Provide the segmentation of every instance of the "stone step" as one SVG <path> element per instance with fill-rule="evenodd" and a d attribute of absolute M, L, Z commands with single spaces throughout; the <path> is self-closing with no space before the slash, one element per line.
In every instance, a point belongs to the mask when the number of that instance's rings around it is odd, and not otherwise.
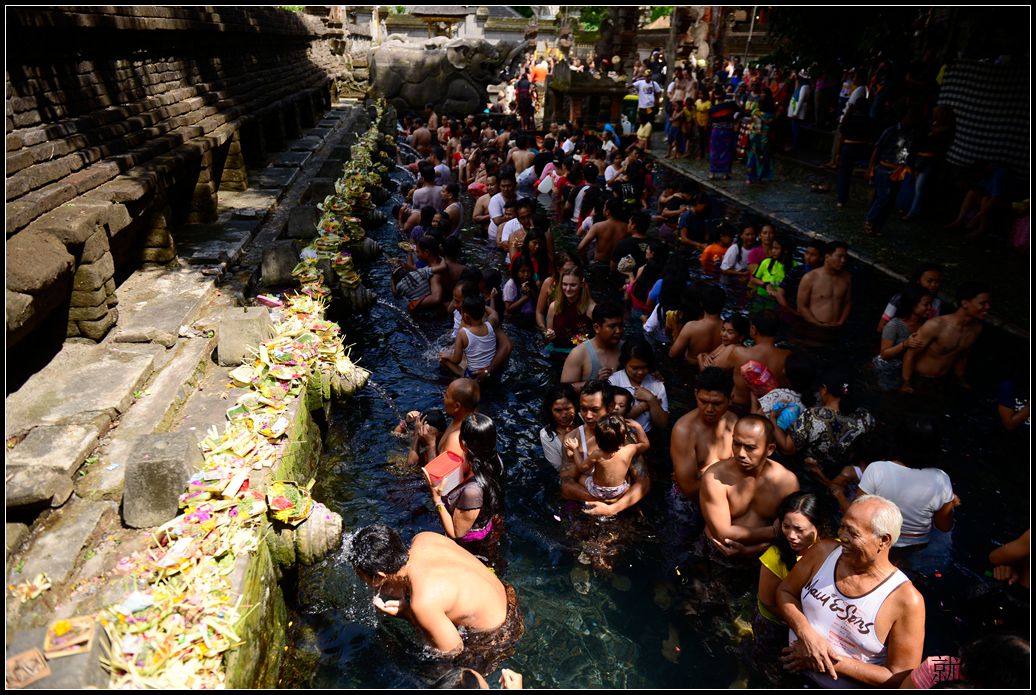
<path fill-rule="evenodd" d="M 145 395 L 134 404 L 96 452 L 97 460 L 75 483 L 77 494 L 84 498 L 96 500 L 120 500 L 123 490 L 125 472 L 134 443 L 139 436 L 166 431 L 209 368 L 216 340 L 214 336 L 181 339 L 172 357 L 145 389 Z"/>
<path fill-rule="evenodd" d="M 140 269 L 118 288 L 120 320 L 110 339 L 115 342 L 136 343 L 154 342 L 170 348 L 176 344 L 181 326 L 189 325 L 196 319 L 202 306 L 211 299 L 215 291 L 213 280 L 198 269 L 160 267 Z"/>
<path fill-rule="evenodd" d="M 33 428 L 43 425 L 81 425 L 94 422 L 98 417 L 110 420 L 128 410 L 134 399 L 133 395 L 149 378 L 153 370 L 153 358 L 145 355 L 128 353 L 102 345 L 86 345 L 67 343 L 43 370 L 34 375 L 16 392 L 8 396 L 6 402 L 5 439 L 27 436 Z M 12 451 L 17 451 L 18 443 Z"/>

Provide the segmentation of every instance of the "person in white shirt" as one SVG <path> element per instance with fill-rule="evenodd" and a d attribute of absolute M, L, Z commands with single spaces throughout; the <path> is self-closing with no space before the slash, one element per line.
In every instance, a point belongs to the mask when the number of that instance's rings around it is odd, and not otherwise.
<path fill-rule="evenodd" d="M 658 97 L 663 91 L 662 87 L 650 77 L 650 70 L 645 69 L 642 77 L 634 82 L 632 87 L 638 97 L 638 116 L 643 115 L 651 116 L 657 104 Z"/>
<path fill-rule="evenodd" d="M 620 369 L 612 374 L 607 381 L 612 385 L 626 389 L 636 401 L 630 413 L 630 417 L 638 422 L 647 433 L 654 426 L 664 429 L 668 427 L 669 416 L 667 395 L 664 384 L 651 374 L 655 367 L 655 357 L 653 348 L 642 336 L 625 340 L 620 351 Z"/>
<path fill-rule="evenodd" d="M 505 207 L 507 201 L 516 200 L 516 180 L 513 171 L 505 171 L 500 174 L 498 179 L 500 191 L 489 200 L 489 210 L 490 220 L 487 232 L 488 239 L 496 241 L 497 237 L 498 226 L 507 221 Z"/>

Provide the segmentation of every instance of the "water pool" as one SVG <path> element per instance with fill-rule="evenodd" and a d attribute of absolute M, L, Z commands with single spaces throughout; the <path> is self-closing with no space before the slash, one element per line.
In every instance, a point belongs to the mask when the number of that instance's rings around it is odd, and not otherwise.
<path fill-rule="evenodd" d="M 567 515 L 558 492 L 557 473 L 540 457 L 538 412 L 544 388 L 556 380 L 535 330 L 508 324 L 514 350 L 503 387 L 483 393 L 482 411 L 494 419 L 506 470 L 506 536 L 501 549 L 507 565 L 501 574 L 516 587 L 527 630 L 514 656 L 503 665 L 524 674 L 526 687 L 612 688 L 728 687 L 742 676 L 737 654 L 737 628 L 729 614 L 740 610 L 748 617 L 755 590 L 753 567 L 746 571 L 743 585 L 716 587 L 673 558 L 674 529 L 665 507 L 668 474 L 663 462 L 647 499 L 621 518 L 599 524 Z M 370 370 L 380 389 L 367 389 L 335 409 L 325 440 L 315 497 L 343 516 L 346 530 L 380 521 L 398 529 L 406 540 L 419 531 L 441 531 L 419 471 L 405 467 L 405 444 L 389 434 L 399 411 L 440 406 L 447 378 L 440 375 L 433 352 L 397 312 L 378 304 L 365 315 L 343 323 L 353 357 Z M 985 582 L 985 556 L 996 542 L 1005 542 L 1024 529 L 1028 515 L 1028 459 L 1009 458 L 1010 447 L 996 435 L 995 408 L 981 391 L 974 401 L 955 405 L 947 415 L 944 465 L 963 501 L 953 533 L 932 544 L 930 565 L 915 580 L 927 600 L 928 619 L 925 654 L 955 653 L 959 642 L 974 634 L 974 624 L 959 608 L 972 586 Z M 396 688 L 428 686 L 436 669 L 414 644 L 417 639 L 409 624 L 375 615 L 370 589 L 355 576 L 342 551 L 314 567 L 299 569 L 282 686 L 316 688 Z M 874 326 L 886 301 L 898 288 L 867 268 L 854 268 L 854 310 L 843 343 L 823 351 L 822 358 L 864 365 L 877 347 Z M 1008 338 L 989 331 L 975 351 L 976 383 L 987 383 L 996 370 L 998 356 Z M 689 373 L 664 367 L 673 422 L 691 406 Z M 887 423 L 916 405 L 896 395 L 865 393 L 863 403 Z M 478 266 L 496 263 L 499 256 L 469 231 L 464 246 L 464 262 Z M 377 261 L 364 282 L 391 303 L 387 264 Z M 421 321 L 422 330 L 435 342 L 449 333 L 448 319 Z M 391 224 L 370 234 L 393 254 L 398 238 Z M 716 200 L 716 214 L 735 217 L 743 211 Z M 596 556 L 606 555 L 613 569 L 600 569 Z M 559 245 L 573 245 L 570 232 L 559 236 Z"/>

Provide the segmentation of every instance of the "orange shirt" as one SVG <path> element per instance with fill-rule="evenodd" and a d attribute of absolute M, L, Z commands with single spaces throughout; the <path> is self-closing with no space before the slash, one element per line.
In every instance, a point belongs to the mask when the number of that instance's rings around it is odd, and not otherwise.
<path fill-rule="evenodd" d="M 543 84 L 546 80 L 548 71 L 546 66 L 535 64 L 531 70 L 531 78 L 534 83 Z"/>
<path fill-rule="evenodd" d="M 713 243 L 706 247 L 703 251 L 700 257 L 701 264 L 707 269 L 713 270 L 718 268 L 726 252 L 727 248 L 717 243 Z"/>

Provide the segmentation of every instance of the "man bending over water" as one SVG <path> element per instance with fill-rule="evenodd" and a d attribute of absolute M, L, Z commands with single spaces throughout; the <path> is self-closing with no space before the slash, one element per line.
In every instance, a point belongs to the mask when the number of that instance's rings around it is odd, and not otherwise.
<path fill-rule="evenodd" d="M 703 473 L 700 492 L 702 513 L 706 524 L 706 534 L 724 555 L 756 556 L 777 537 L 774 522 L 780 502 L 789 494 L 799 489 L 799 483 L 794 474 L 769 457 L 775 451 L 775 437 L 772 424 L 761 416 L 752 414 L 741 417 L 735 426 L 732 441 L 732 457 L 711 466 Z"/>
<path fill-rule="evenodd" d="M 416 534 L 408 551 L 397 531 L 383 525 L 373 525 L 361 529 L 354 538 L 350 552 L 350 560 L 357 575 L 377 592 L 372 603 L 380 612 L 408 620 L 423 632 L 430 645 L 441 653 L 454 654 L 470 649 L 502 651 L 517 642 L 525 630 L 514 589 L 500 581 L 495 574 L 472 554 L 444 536 L 429 532 Z"/>

